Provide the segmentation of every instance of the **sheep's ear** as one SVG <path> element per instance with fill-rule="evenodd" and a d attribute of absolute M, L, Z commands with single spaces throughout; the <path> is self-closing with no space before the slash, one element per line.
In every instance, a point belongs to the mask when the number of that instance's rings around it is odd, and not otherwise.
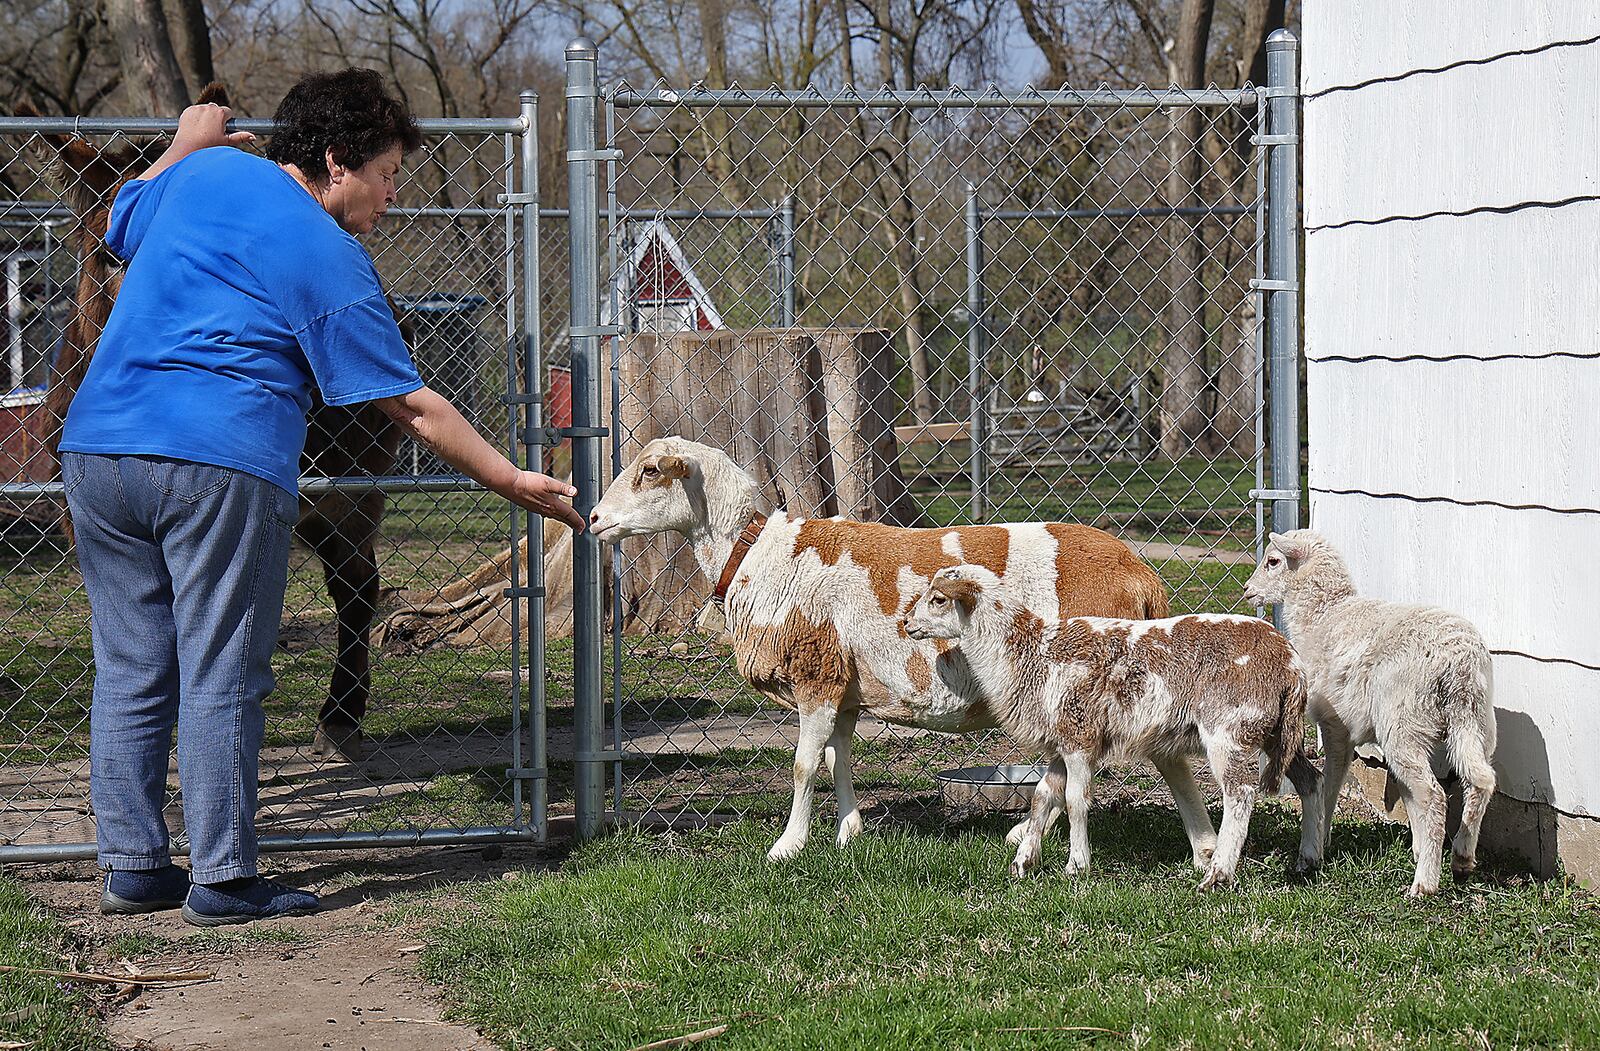
<path fill-rule="evenodd" d="M 657 462 L 656 467 L 662 479 L 683 479 L 688 477 L 690 473 L 689 463 L 682 457 L 675 455 L 663 455 Z"/>
<path fill-rule="evenodd" d="M 1302 538 L 1292 538 L 1282 534 L 1272 533 L 1269 537 L 1270 542 L 1293 564 L 1303 560 L 1308 553 L 1307 546 Z"/>
<path fill-rule="evenodd" d="M 977 582 L 963 579 L 937 578 L 932 583 L 932 589 L 959 603 L 968 614 L 975 608 L 981 589 Z"/>

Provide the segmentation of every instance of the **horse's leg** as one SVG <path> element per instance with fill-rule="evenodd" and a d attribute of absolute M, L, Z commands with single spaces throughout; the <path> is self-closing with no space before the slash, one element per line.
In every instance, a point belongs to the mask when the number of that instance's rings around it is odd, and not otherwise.
<path fill-rule="evenodd" d="M 370 695 L 370 630 L 375 617 L 379 586 L 375 547 L 376 525 L 382 506 L 382 494 L 368 494 L 355 501 L 342 502 L 325 518 L 320 506 L 302 519 L 302 532 L 323 564 L 326 585 L 337 615 L 337 650 L 327 698 L 320 713 L 315 745 L 317 753 L 355 761 L 362 757 L 361 722 L 365 716 Z"/>

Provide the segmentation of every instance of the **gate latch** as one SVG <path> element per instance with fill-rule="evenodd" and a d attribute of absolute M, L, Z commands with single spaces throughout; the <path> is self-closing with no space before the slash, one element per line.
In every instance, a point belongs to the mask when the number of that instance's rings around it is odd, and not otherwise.
<path fill-rule="evenodd" d="M 521 433 L 522 444 L 530 446 L 558 446 L 568 439 L 589 437 L 602 438 L 609 437 L 611 431 L 605 427 L 574 426 L 572 427 L 531 427 L 524 429 Z"/>

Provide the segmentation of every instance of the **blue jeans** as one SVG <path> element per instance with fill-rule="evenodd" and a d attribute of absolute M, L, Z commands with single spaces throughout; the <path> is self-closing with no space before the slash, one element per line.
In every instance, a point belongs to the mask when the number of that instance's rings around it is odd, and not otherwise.
<path fill-rule="evenodd" d="M 264 724 L 262 701 L 275 685 L 270 663 L 279 629 L 297 501 L 293 494 L 253 475 L 226 468 L 148 457 L 65 453 L 61 457 L 62 475 L 90 606 L 96 671 L 91 719 L 91 793 L 102 869 L 149 870 L 170 863 L 170 837 L 162 813 L 173 728 L 177 727 L 178 767 L 193 879 L 203 884 L 256 874 L 257 768 Z"/>

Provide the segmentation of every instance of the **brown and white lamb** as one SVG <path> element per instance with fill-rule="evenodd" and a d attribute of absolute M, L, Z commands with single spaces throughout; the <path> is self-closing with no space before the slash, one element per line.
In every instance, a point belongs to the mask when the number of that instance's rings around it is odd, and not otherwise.
<path fill-rule="evenodd" d="M 1095 770 L 1112 758 L 1170 759 L 1201 751 L 1207 757 L 1223 795 L 1223 815 L 1212 860 L 1200 887 L 1204 890 L 1233 882 L 1256 796 L 1264 784 L 1274 791 L 1287 776 L 1303 801 L 1300 869 L 1309 865 L 1320 836 L 1317 790 L 1321 777 L 1304 756 L 1305 681 L 1291 645 L 1269 624 L 1254 617 L 1200 614 L 1153 620 L 1070 617 L 1052 626 L 1008 597 L 993 573 L 981 566 L 963 565 L 938 571 L 908 617 L 906 629 L 913 638 L 959 641 L 940 661 L 965 666 L 980 683 L 998 721 L 1022 746 L 1042 750 L 1050 764 L 1034 795 L 1031 815 L 1010 871 L 1020 878 L 1036 865 L 1052 812 L 1064 805 L 1069 821 L 1069 873 L 1086 871 L 1091 861 L 1086 819 Z"/>

